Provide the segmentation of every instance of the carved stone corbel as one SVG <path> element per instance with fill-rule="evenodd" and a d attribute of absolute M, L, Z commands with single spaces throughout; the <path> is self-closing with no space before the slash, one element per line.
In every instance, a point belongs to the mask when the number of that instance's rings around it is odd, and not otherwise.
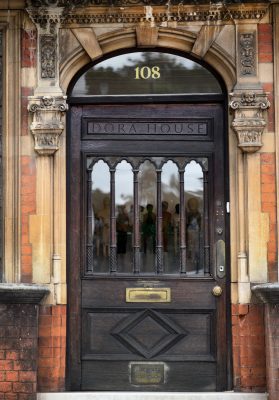
<path fill-rule="evenodd" d="M 64 123 L 63 118 L 68 106 L 66 103 L 66 96 L 57 97 L 49 96 L 45 96 L 41 97 L 29 97 L 28 111 L 33 114 L 33 120 L 30 127 L 31 131 L 34 136 L 35 144 L 35 149 L 39 155 L 53 155 L 59 148 L 59 139 L 64 129 Z"/>
<path fill-rule="evenodd" d="M 238 145 L 242 150 L 244 152 L 252 153 L 258 151 L 262 146 L 262 136 L 266 123 L 263 112 L 269 108 L 270 104 L 265 93 L 259 93 L 248 91 L 247 92 L 237 93 L 230 93 L 231 100 L 229 104 L 231 110 L 234 116 L 232 126 L 238 138 Z"/>

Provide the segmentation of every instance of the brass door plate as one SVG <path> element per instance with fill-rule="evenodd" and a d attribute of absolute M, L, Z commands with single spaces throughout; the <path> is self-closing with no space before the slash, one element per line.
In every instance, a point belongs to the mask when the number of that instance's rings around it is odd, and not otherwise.
<path fill-rule="evenodd" d="M 147 288 L 143 287 L 145 288 L 126 288 L 126 302 L 135 303 L 133 302 L 143 303 L 147 302 L 158 303 L 167 303 L 171 302 L 171 289 L 169 288 Z"/>
<path fill-rule="evenodd" d="M 166 371 L 165 364 L 161 362 L 132 362 L 129 364 L 130 374 L 130 380 L 131 384 L 138 385 L 157 385 L 164 384 L 166 379 Z"/>

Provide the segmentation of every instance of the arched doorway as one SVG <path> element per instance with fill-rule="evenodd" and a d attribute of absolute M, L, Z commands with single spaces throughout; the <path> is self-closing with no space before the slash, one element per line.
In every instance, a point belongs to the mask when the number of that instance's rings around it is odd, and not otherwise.
<path fill-rule="evenodd" d="M 224 108 L 225 97 L 220 83 L 212 73 L 198 63 L 180 56 L 162 52 L 148 51 L 120 55 L 106 59 L 83 72 L 71 86 L 68 150 L 68 186 L 69 192 L 68 215 L 69 313 L 70 329 L 68 358 L 69 386 L 71 390 L 107 390 L 218 391 L 227 389 L 228 361 L 227 341 L 228 333 L 227 303 L 228 295 L 228 268 L 225 254 L 228 226 L 225 207 L 227 198 L 226 143 Z"/>

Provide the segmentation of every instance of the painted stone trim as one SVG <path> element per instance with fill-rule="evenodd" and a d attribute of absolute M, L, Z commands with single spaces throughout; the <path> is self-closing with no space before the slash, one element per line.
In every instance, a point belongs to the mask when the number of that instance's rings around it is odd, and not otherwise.
<path fill-rule="evenodd" d="M 255 32 L 250 32 L 252 33 L 240 33 L 239 36 L 239 47 L 240 61 L 239 59 L 240 65 L 240 74 L 243 76 L 255 76 L 256 74 L 256 49 L 255 45 L 256 41 L 256 36 Z"/>
<path fill-rule="evenodd" d="M 59 139 L 64 129 L 64 123 L 63 118 L 68 106 L 66 103 L 66 96 L 57 97 L 49 96 L 44 96 L 42 97 L 29 97 L 28 111 L 33 114 L 33 121 L 31 124 L 30 128 L 35 140 L 35 149 L 39 155 L 53 155 L 59 148 Z"/>
<path fill-rule="evenodd" d="M 248 91 L 247 92 L 235 93 L 230 93 L 231 100 L 229 105 L 234 117 L 232 124 L 232 127 L 237 135 L 238 139 L 238 146 L 245 152 L 254 153 L 262 147 L 262 136 L 266 123 L 262 112 L 266 110 L 270 107 L 270 103 L 265 93 L 259 93 Z"/>

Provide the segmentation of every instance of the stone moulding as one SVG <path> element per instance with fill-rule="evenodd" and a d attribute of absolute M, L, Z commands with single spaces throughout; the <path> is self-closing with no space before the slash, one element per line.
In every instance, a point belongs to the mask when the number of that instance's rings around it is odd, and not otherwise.
<path fill-rule="evenodd" d="M 67 3 L 73 5 L 70 7 L 62 3 L 52 4 L 42 4 L 40 7 L 29 4 L 27 11 L 34 23 L 45 29 L 50 26 L 58 24 L 62 27 L 81 25 L 85 25 L 109 23 L 137 23 L 147 21 L 145 6 L 152 5 L 154 21 L 156 24 L 166 22 L 174 21 L 178 23 L 193 22 L 210 22 L 223 21 L 260 20 L 266 13 L 268 9 L 268 4 L 264 3 L 253 5 L 249 4 L 241 7 L 235 4 L 229 5 L 219 4 L 212 4 L 192 5 L 179 3 L 178 5 L 173 4 L 169 7 L 167 2 L 163 4 L 147 4 L 140 5 L 139 3 L 127 4 L 106 4 L 102 2 L 94 4 L 80 4 L 78 9 L 72 2 Z"/>
<path fill-rule="evenodd" d="M 243 152 L 254 153 L 262 147 L 262 136 L 266 123 L 263 114 L 263 112 L 269 108 L 270 104 L 265 93 L 258 93 L 250 91 L 248 92 L 234 93 L 230 93 L 231 100 L 229 104 L 231 111 L 233 114 L 234 118 L 232 122 L 232 127 L 237 135 L 238 139 L 238 145 L 242 150 Z"/>
<path fill-rule="evenodd" d="M 264 303 L 273 304 L 279 304 L 279 283 L 267 283 L 265 284 L 258 284 L 252 287 L 252 291 L 259 300 Z"/>
<path fill-rule="evenodd" d="M 51 96 L 45 96 L 41 97 L 29 97 L 28 111 L 34 116 L 30 128 L 35 140 L 35 149 L 39 155 L 53 155 L 59 148 L 59 139 L 64 129 L 64 115 L 69 106 L 66 103 L 66 96 L 55 97 Z"/>
<path fill-rule="evenodd" d="M 39 304 L 46 294 L 47 295 L 49 293 L 49 289 L 43 285 L 30 284 L 4 283 L 0 283 L 0 303 L 11 304 Z"/>

